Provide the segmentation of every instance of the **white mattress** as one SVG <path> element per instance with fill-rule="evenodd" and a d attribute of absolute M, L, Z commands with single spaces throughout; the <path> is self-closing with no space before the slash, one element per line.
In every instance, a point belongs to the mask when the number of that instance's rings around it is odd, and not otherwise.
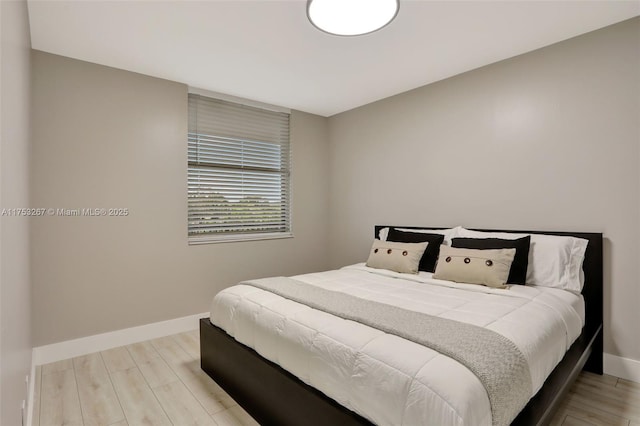
<path fill-rule="evenodd" d="M 211 307 L 211 322 L 239 341 L 353 411 L 379 425 L 491 425 L 491 416 L 489 399 L 479 379 L 460 363 L 421 345 L 353 321 L 345 320 L 248 285 L 238 285 L 223 290 L 213 300 Z M 430 272 L 411 275 L 369 268 L 360 264 L 333 271 L 301 275 L 292 278 L 325 288 L 441 317 L 481 326 L 501 334 L 513 341 L 522 352 L 529 363 L 533 386 L 533 396 L 579 334 L 584 324 L 584 302 L 582 296 L 564 290 L 527 286 L 513 286 L 504 290 L 432 279 Z"/>

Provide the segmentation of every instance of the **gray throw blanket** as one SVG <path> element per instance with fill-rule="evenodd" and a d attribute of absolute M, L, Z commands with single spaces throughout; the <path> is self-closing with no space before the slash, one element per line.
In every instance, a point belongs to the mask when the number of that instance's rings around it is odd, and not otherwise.
<path fill-rule="evenodd" d="M 483 384 L 488 394 L 491 406 L 493 425 L 509 425 L 531 397 L 532 385 L 528 363 L 521 352 L 512 341 L 497 333 L 481 327 L 425 314 L 382 303 L 364 299 L 344 293 L 325 289 L 286 277 L 270 278 L 248 281 L 241 283 L 263 289 L 308 306 L 346 319 L 355 321 L 418 343 L 456 360 L 473 372 Z"/>

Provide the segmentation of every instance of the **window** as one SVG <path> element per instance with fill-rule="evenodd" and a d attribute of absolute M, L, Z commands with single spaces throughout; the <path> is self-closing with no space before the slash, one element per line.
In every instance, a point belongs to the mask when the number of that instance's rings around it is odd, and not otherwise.
<path fill-rule="evenodd" d="M 291 236 L 289 114 L 207 97 L 189 93 L 189 109 L 188 142 L 188 232 L 190 244 L 235 240 L 278 238 Z"/>

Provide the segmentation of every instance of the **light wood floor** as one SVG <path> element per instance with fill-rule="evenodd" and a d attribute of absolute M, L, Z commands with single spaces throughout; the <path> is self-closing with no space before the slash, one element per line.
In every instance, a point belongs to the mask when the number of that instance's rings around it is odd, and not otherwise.
<path fill-rule="evenodd" d="M 194 331 L 152 340 L 36 367 L 34 426 L 111 425 L 115 426 L 164 425 L 185 426 L 189 425 L 230 426 L 258 425 L 255 421 L 200 369 L 199 342 L 199 332 Z"/>
<path fill-rule="evenodd" d="M 591 373 L 583 372 L 578 378 L 551 423 L 552 426 L 607 425 L 640 426 L 640 384 L 608 375 L 599 376 Z"/>
<path fill-rule="evenodd" d="M 258 424 L 200 369 L 199 346 L 199 332 L 193 331 L 126 346 L 37 367 L 33 426 L 52 426 L 99 425 L 110 426 L 173 425 L 178 426 L 197 425 L 244 426 Z M 583 372 L 552 421 L 552 426 L 598 425 L 615 425 L 640 426 L 640 384 L 609 376 L 599 376 Z"/>

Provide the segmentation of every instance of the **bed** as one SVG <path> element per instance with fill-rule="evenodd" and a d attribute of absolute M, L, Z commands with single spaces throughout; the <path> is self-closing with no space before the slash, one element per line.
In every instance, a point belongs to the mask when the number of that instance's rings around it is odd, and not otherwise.
<path fill-rule="evenodd" d="M 233 330 L 234 325 L 224 324 L 224 319 L 214 319 L 218 324 L 228 329 L 247 345 L 240 343 L 221 328 L 213 324 L 210 318 L 202 318 L 200 324 L 202 369 L 222 387 L 262 425 L 336 424 L 349 425 L 378 423 L 397 424 L 398 416 L 406 416 L 404 424 L 418 423 L 410 416 L 423 415 L 405 408 L 402 414 L 394 414 L 393 391 L 382 401 L 367 405 L 367 389 L 376 387 L 376 381 L 352 383 L 330 383 L 333 376 L 327 375 L 314 383 L 306 376 L 312 367 L 292 357 L 287 366 L 295 375 L 266 359 L 248 346 L 257 346 L 260 352 L 281 364 L 275 349 L 266 346 L 270 338 L 262 338 L 263 344 L 255 344 L 253 327 L 245 328 L 244 337 Z M 520 234 L 541 234 L 578 237 L 588 241 L 583 261 L 584 282 L 582 297 L 575 300 L 576 312 L 583 310 L 580 326 L 570 339 L 570 345 L 559 363 L 553 368 L 540 352 L 531 351 L 533 357 L 544 366 L 532 366 L 532 377 L 543 373 L 545 377 L 534 379 L 533 388 L 537 391 L 516 417 L 512 424 L 546 424 L 573 381 L 583 368 L 602 375 L 602 233 L 586 233 L 523 231 L 499 231 Z M 363 275 L 381 289 L 388 285 L 389 278 L 370 277 L 371 273 L 365 266 L 359 265 L 331 272 L 334 281 L 313 274 L 299 277 L 303 280 L 328 280 L 326 286 L 334 286 L 351 276 L 356 281 Z M 477 402 L 462 402 L 463 409 L 456 406 L 454 411 L 464 411 L 469 405 L 468 416 L 478 416 L 478 423 L 486 422 L 486 411 L 479 395 Z M 266 297 L 258 289 L 237 286 L 228 297 L 236 297 L 233 291 L 251 293 L 259 299 Z M 406 283 L 405 294 L 424 290 L 424 283 Z M 543 296 L 531 296 L 535 289 L 519 289 L 524 295 L 520 298 L 539 299 Z M 416 348 L 402 341 L 398 340 L 398 347 L 410 352 Z M 393 389 L 394 384 L 382 380 L 379 387 Z M 376 237 L 386 227 L 375 226 Z M 349 370 L 344 377 L 360 377 Z M 436 418 L 442 421 L 448 415 L 440 413 Z M 517 304 L 532 304 L 529 302 L 508 301 Z M 360 415 L 344 407 L 356 408 Z M 575 321 L 570 319 L 562 319 L 563 323 Z M 450 295 L 439 296 L 449 301 Z M 320 370 L 328 365 L 323 360 Z M 487 296 L 482 292 L 482 296 L 465 296 L 470 298 Z M 310 359 L 323 356 L 311 354 Z M 295 353 L 298 349 L 294 348 L 287 352 Z M 258 322 L 254 329 L 262 328 Z M 467 420 L 467 424 L 473 424 L 474 420 Z M 461 379 L 470 381 L 473 388 L 473 379 Z M 369 367 L 374 372 L 379 367 Z M 470 395 L 482 394 L 480 390 Z M 402 227 L 410 230 L 418 227 Z M 383 369 L 380 377 L 386 377 Z M 322 389 L 325 393 L 318 391 L 315 387 Z M 412 393 L 420 395 L 419 390 Z M 333 398 L 326 397 L 332 393 Z"/>

